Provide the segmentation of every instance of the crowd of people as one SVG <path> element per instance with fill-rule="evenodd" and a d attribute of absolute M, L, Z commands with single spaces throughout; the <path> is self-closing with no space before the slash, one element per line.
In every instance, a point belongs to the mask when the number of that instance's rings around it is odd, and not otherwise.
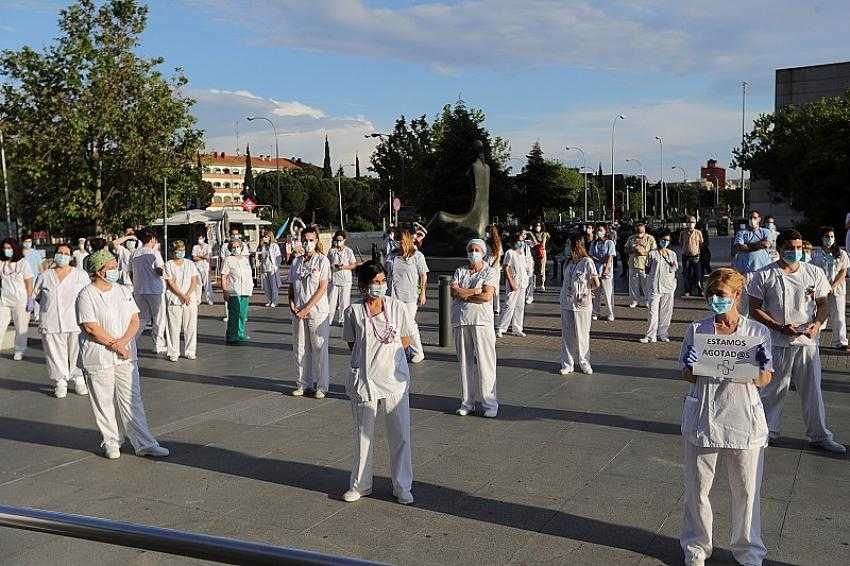
<path fill-rule="evenodd" d="M 633 233 L 618 243 L 617 225 L 589 223 L 557 249 L 542 222 L 506 232 L 496 225 L 467 242 L 465 263 L 454 271 L 451 284 L 451 322 L 459 368 L 460 402 L 455 414 L 498 418 L 496 341 L 508 332 L 523 339 L 525 307 L 549 284 L 558 283 L 562 335 L 559 374 L 592 373 L 590 343 L 592 320 L 614 321 L 614 287 L 618 258 L 628 288 L 629 308 L 646 308 L 646 330 L 640 343 L 670 342 L 671 319 L 681 276 L 684 296 L 703 297 L 710 316 L 690 323 L 683 338 L 680 360 L 683 379 L 691 383 L 683 408 L 685 509 L 681 543 L 687 564 L 701 564 L 712 552 L 710 491 L 718 456 L 726 459 L 733 498 L 732 552 L 741 564 L 761 564 L 766 552 L 760 533 L 760 491 L 765 447 L 778 440 L 784 402 L 792 382 L 800 395 L 810 445 L 835 454 L 846 452 L 828 428 L 821 386 L 820 334 L 828 322 L 833 325 L 833 347 L 847 350 L 845 281 L 850 259 L 837 243 L 835 229 L 824 228 L 816 250 L 796 230 L 777 231 L 774 219 L 752 211 L 734 235 L 731 266 L 705 271 L 707 236 L 689 216 L 675 234 L 664 228 L 651 233 L 644 222 L 635 222 Z M 47 365 L 57 399 L 65 397 L 70 382 L 78 395 L 89 395 L 105 456 L 117 459 L 125 435 L 138 455 L 161 457 L 169 454 L 149 432 L 142 401 L 137 346 L 139 335 L 149 327 L 153 352 L 172 361 L 196 359 L 198 304 L 213 303 L 210 244 L 200 236 L 188 254 L 186 241 L 174 241 L 166 263 L 155 232 L 127 230 L 121 237 L 58 244 L 52 258 L 31 262 L 32 240 L 4 239 L 0 261 L 0 336 L 14 323 L 14 360 L 25 355 L 30 314 L 37 313 Z M 331 250 L 324 251 L 317 226 L 305 226 L 295 233 L 295 245 L 284 254 L 272 233 L 264 232 L 251 265 L 247 243 L 235 232 L 220 251 L 219 287 L 225 298 L 226 344 L 236 346 L 248 343 L 247 318 L 257 276 L 268 308 L 276 308 L 283 283 L 281 268 L 288 262 L 287 302 L 291 313 L 297 384 L 291 395 L 325 398 L 330 386 L 330 327 L 339 325 L 352 354 L 345 389 L 352 406 L 355 451 L 349 488 L 342 498 L 350 502 L 371 494 L 373 429 L 380 407 L 386 418 L 394 495 L 401 504 L 413 503 L 410 418 L 411 365 L 424 362 L 426 355 L 416 320 L 418 309 L 426 303 L 429 267 L 421 250 L 428 231 L 418 223 L 410 230 L 391 227 L 384 238 L 382 258 L 359 263 L 342 230 L 333 233 Z M 694 337 L 704 334 L 756 337 L 757 375 L 742 382 L 695 370 L 701 355 Z M 554 257 L 557 273 L 547 279 L 547 258 Z"/>

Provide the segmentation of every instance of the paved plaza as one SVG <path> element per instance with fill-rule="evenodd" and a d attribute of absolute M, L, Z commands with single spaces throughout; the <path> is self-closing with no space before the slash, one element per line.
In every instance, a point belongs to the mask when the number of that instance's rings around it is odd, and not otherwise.
<path fill-rule="evenodd" d="M 70 393 L 64 401 L 53 398 L 38 338 L 23 362 L 0 361 L 0 502 L 265 542 L 398 564 L 678 564 L 683 466 L 679 421 L 686 384 L 678 379 L 676 344 L 639 345 L 646 310 L 624 308 L 626 298 L 620 295 L 616 322 L 593 322 L 593 375 L 557 375 L 558 320 L 557 290 L 546 290 L 527 310 L 526 339 L 507 337 L 499 341 L 498 393 L 502 404 L 498 420 L 455 416 L 460 388 L 454 351 L 433 346 L 437 339 L 436 288 L 420 317 L 428 359 L 413 368 L 414 506 L 402 507 L 392 498 L 382 424 L 377 454 L 375 495 L 350 505 L 339 498 L 347 488 L 352 446 L 350 409 L 341 387 L 348 366 L 347 349 L 336 326 L 331 344 L 332 392 L 325 400 L 292 397 L 294 366 L 288 309 L 252 306 L 249 323 L 250 347 L 225 347 L 221 306 L 201 307 L 198 360 L 173 363 L 152 356 L 149 336 L 141 339 L 144 401 L 152 428 L 173 456 L 160 461 L 134 457 L 126 448 L 118 461 L 103 459 L 88 399 Z M 807 449 L 797 393 L 790 393 L 780 445 L 767 449 L 763 490 L 763 533 L 772 564 L 845 564 L 850 548 L 850 473 L 847 460 Z M 0 564 L 84 564 L 188 564 L 197 562 L 160 554 L 9 529 L 0 529 Z M 839 441 L 850 441 L 850 378 L 844 353 L 829 355 L 824 383 L 829 422 Z M 730 563 L 728 490 L 722 465 L 714 491 L 716 551 L 712 563 Z M 674 343 L 681 338 L 685 323 L 705 314 L 698 299 L 681 299 L 673 320 Z"/>

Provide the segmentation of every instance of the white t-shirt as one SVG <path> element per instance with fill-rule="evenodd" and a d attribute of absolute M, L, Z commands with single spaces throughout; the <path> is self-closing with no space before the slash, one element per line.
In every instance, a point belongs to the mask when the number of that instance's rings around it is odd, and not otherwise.
<path fill-rule="evenodd" d="M 514 282 L 517 286 L 517 291 L 522 291 L 527 288 L 529 281 L 529 273 L 528 266 L 525 255 L 520 251 L 512 249 L 505 252 L 503 262 L 505 269 L 509 268 L 512 270 Z"/>
<path fill-rule="evenodd" d="M 781 325 L 792 324 L 799 326 L 808 324 L 814 321 L 817 311 L 816 300 L 824 298 L 830 293 L 830 286 L 822 269 L 810 264 L 801 263 L 795 272 L 788 274 L 784 273 L 778 262 L 774 262 L 754 274 L 747 288 L 748 295 L 762 301 L 762 308 Z M 793 337 L 771 330 L 772 343 L 777 346 L 800 345 L 816 345 L 817 336 L 813 339 L 803 335 Z"/>
<path fill-rule="evenodd" d="M 349 269 L 339 269 L 335 266 L 342 265 L 349 265 L 356 262 L 354 251 L 345 245 L 342 249 L 334 247 L 327 254 L 332 271 L 331 281 L 336 286 L 350 286 L 352 283 L 352 271 Z"/>
<path fill-rule="evenodd" d="M 299 309 L 305 305 L 317 291 L 321 281 L 330 281 L 330 263 L 327 257 L 318 253 L 314 253 L 310 256 L 303 255 L 296 258 L 290 266 L 289 279 L 290 283 L 293 287 L 293 298 L 295 306 Z M 327 317 L 329 309 L 329 305 L 326 292 L 324 293 L 309 314 L 309 319 L 321 319 Z"/>
<path fill-rule="evenodd" d="M 127 287 L 114 283 L 109 291 L 102 291 L 92 284 L 82 290 L 77 298 L 76 311 L 78 324 L 89 323 L 97 323 L 114 338 L 120 338 L 125 334 L 133 315 L 139 312 L 131 290 Z M 137 357 L 135 337 L 127 346 L 130 353 L 130 360 L 120 359 L 118 355 L 90 338 L 86 332 L 80 334 L 80 358 L 83 369 L 94 371 L 134 361 Z"/>
<path fill-rule="evenodd" d="M 87 251 L 76 248 L 72 253 L 75 263 L 76 268 L 85 271 L 84 260 L 89 254 Z"/>
<path fill-rule="evenodd" d="M 198 269 L 193 262 L 184 258 L 178 266 L 176 260 L 169 260 L 166 264 L 164 270 L 164 279 L 173 281 L 181 292 L 186 293 L 191 286 L 193 279 L 198 278 L 195 283 L 199 283 Z M 166 299 L 168 305 L 178 306 L 183 304 L 178 296 L 176 295 L 166 286 Z M 190 304 L 195 305 L 199 303 L 200 294 L 198 284 L 190 297 Z"/>
<path fill-rule="evenodd" d="M 585 257 L 576 262 L 571 261 L 565 262 L 563 269 L 563 280 L 559 300 L 560 305 L 562 310 L 592 312 L 592 293 L 590 287 L 590 283 L 593 278 L 598 276 L 594 261 L 589 257 Z"/>
<path fill-rule="evenodd" d="M 366 401 L 389 398 L 398 399 L 408 390 L 410 382 L 410 373 L 405 351 L 400 338 L 412 335 L 408 312 L 402 303 L 389 297 L 384 297 L 384 311 L 373 317 L 368 317 L 363 302 L 358 301 L 345 310 L 343 326 L 343 340 L 354 344 L 351 355 L 351 365 L 352 371 L 346 386 L 346 393 L 354 399 Z M 389 343 L 383 343 L 379 337 Z"/>
<path fill-rule="evenodd" d="M 491 303 L 474 303 L 455 298 L 452 301 L 452 327 L 468 325 L 488 325 L 493 326 L 494 320 L 493 307 Z M 498 270 L 491 267 L 484 263 L 482 269 L 473 273 L 468 265 L 457 268 L 453 276 L 452 282 L 458 284 L 461 288 L 482 290 L 486 286 L 493 287 L 494 294 L 499 285 L 500 275 Z"/>
<path fill-rule="evenodd" d="M 206 242 L 202 244 L 195 244 L 192 249 L 192 258 L 199 257 L 204 257 L 208 259 L 198 260 L 197 261 L 198 264 L 206 264 L 208 269 L 210 254 L 211 256 L 211 246 Z"/>
<path fill-rule="evenodd" d="M 24 258 L 17 262 L 5 261 L 0 262 L 0 301 L 0 305 L 8 307 L 18 308 L 26 306 L 27 302 L 27 293 L 25 283 L 25 279 L 33 279 L 34 277 L 32 270 L 29 264 Z"/>
<path fill-rule="evenodd" d="M 739 383 L 703 376 L 697 376 L 697 382 L 692 384 L 684 402 L 681 431 L 687 441 L 698 447 L 713 448 L 748 449 L 767 446 L 768 428 L 758 388 L 750 383 Z M 717 334 L 713 316 L 691 323 L 686 330 L 680 354 L 680 365 L 683 369 L 689 346 L 694 346 L 694 334 Z M 762 323 L 740 316 L 737 331 L 732 336 L 760 336 L 770 358 L 771 334 Z M 772 359 L 766 363 L 766 371 L 773 372 Z"/>
<path fill-rule="evenodd" d="M 130 285 L 132 282 L 130 278 L 131 270 L 131 264 L 133 253 L 123 245 L 119 245 L 115 247 L 115 253 L 118 259 L 119 269 L 121 273 L 120 283 Z"/>
<path fill-rule="evenodd" d="M 822 248 L 818 248 L 814 252 L 811 263 L 824 271 L 830 286 L 840 270 L 850 268 L 850 257 L 845 250 L 839 250 L 839 258 L 834 257 L 831 253 L 825 252 Z M 846 275 L 835 288 L 834 294 L 838 295 L 842 295 L 846 294 Z"/>
<path fill-rule="evenodd" d="M 134 293 L 138 295 L 156 295 L 164 293 L 164 282 L 161 276 L 156 273 L 155 269 L 164 269 L 164 261 L 159 251 L 145 247 L 140 247 L 134 253 L 131 262 L 131 269 L 134 289 Z"/>
<path fill-rule="evenodd" d="M 79 333 L 80 329 L 77 322 L 76 307 L 77 298 L 82 290 L 91 284 L 91 278 L 84 272 L 77 269 L 71 269 L 67 275 L 60 281 L 56 269 L 48 269 L 38 278 L 34 293 L 40 307 L 40 319 L 39 328 L 43 334 L 54 333 Z"/>
<path fill-rule="evenodd" d="M 675 293 L 677 285 L 677 273 L 678 267 L 677 254 L 668 248 L 666 258 L 659 249 L 652 250 L 648 256 L 648 261 L 647 265 L 648 269 L 648 296 Z"/>
<path fill-rule="evenodd" d="M 419 279 L 422 274 L 427 274 L 429 270 L 424 256 L 420 251 L 415 251 L 413 255 L 407 258 L 397 255 L 394 257 L 392 267 L 393 278 L 392 297 L 404 303 L 417 303 L 419 295 Z"/>
<path fill-rule="evenodd" d="M 250 263 L 247 256 L 241 255 L 228 255 L 223 259 L 220 275 L 227 278 L 227 287 L 230 293 L 236 296 L 252 296 L 254 284 Z"/>

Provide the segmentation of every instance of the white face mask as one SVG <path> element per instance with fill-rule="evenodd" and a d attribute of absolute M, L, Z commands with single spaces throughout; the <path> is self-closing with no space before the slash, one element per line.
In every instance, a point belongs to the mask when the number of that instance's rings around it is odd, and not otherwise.
<path fill-rule="evenodd" d="M 387 289 L 387 283 L 371 283 L 367 289 L 366 293 L 368 297 L 374 298 L 378 298 L 382 297 L 386 295 Z"/>
<path fill-rule="evenodd" d="M 605 232 L 601 231 L 597 231 L 596 234 L 597 238 L 602 239 L 606 238 L 605 237 Z"/>
<path fill-rule="evenodd" d="M 823 238 L 823 242 L 825 246 L 830 247 L 834 245 L 835 241 L 835 237 L 833 236 L 828 236 Z"/>
<path fill-rule="evenodd" d="M 467 255 L 470 264 L 474 264 L 483 260 L 483 253 L 479 251 L 470 251 Z"/>
<path fill-rule="evenodd" d="M 312 253 L 315 251 L 317 242 L 314 240 L 306 240 L 302 242 L 302 244 L 307 253 Z"/>

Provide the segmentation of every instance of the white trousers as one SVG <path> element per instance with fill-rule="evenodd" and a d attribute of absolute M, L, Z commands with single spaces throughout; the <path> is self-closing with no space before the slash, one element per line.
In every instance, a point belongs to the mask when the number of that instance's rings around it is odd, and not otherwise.
<path fill-rule="evenodd" d="M 713 514 L 709 495 L 713 484 L 718 457 L 722 455 L 727 469 L 731 500 L 731 521 L 732 525 L 730 548 L 736 561 L 741 564 L 761 565 L 767 552 L 761 538 L 760 493 L 762 482 L 764 447 L 750 449 L 700 448 L 684 439 L 684 478 L 685 488 L 683 498 L 684 513 L 680 543 L 686 559 L 700 558 L 707 559 L 713 553 L 712 528 Z"/>
<path fill-rule="evenodd" d="M 562 343 L 560 360 L 561 368 L 573 371 L 577 362 L 581 366 L 590 364 L 589 355 L 590 345 L 591 311 L 561 310 Z"/>
<path fill-rule="evenodd" d="M 415 303 L 402 303 L 407 311 L 410 325 L 411 325 L 410 348 L 412 355 L 424 354 L 424 350 L 422 345 L 420 332 L 416 318 L 418 310 L 418 303 L 414 302 Z"/>
<path fill-rule="evenodd" d="M 267 303 L 276 304 L 279 302 L 279 293 L 280 281 L 278 273 L 265 273 L 262 277 L 262 283 Z"/>
<path fill-rule="evenodd" d="M 194 262 L 199 274 L 200 285 L 203 295 L 202 299 L 208 303 L 213 302 L 212 286 L 211 282 L 209 262 L 205 261 Z"/>
<path fill-rule="evenodd" d="M 647 276 L 646 271 L 629 267 L 628 270 L 629 289 L 630 301 L 645 304 L 649 302 L 648 293 L 646 287 Z"/>
<path fill-rule="evenodd" d="M 41 334 L 50 379 L 56 382 L 74 381 L 82 378 L 82 370 L 78 367 L 79 357 L 79 332 L 58 332 Z"/>
<path fill-rule="evenodd" d="M 770 383 L 761 389 L 760 393 L 771 438 L 776 438 L 780 435 L 782 410 L 788 392 L 792 375 L 801 399 L 803 416 L 807 431 L 807 437 L 811 443 L 833 438 L 827 427 L 821 385 L 822 370 L 818 346 L 798 346 L 774 346 L 772 350 L 774 375 Z"/>
<path fill-rule="evenodd" d="M 828 323 L 832 325 L 833 335 L 832 345 L 837 347 L 840 346 L 846 346 L 848 342 L 846 324 L 846 292 L 837 295 L 833 294 L 828 295 L 829 316 Z"/>
<path fill-rule="evenodd" d="M 121 430 L 126 434 L 135 451 L 159 445 L 150 432 L 146 419 L 140 389 L 140 379 L 137 362 L 131 361 L 94 371 L 84 370 L 90 394 L 92 408 L 97 426 L 103 438 L 102 446 L 109 444 L 120 445 L 123 441 Z"/>
<path fill-rule="evenodd" d="M 198 306 L 194 304 L 190 305 L 167 305 L 167 329 L 166 333 L 167 351 L 168 356 L 179 356 L 180 350 L 180 336 L 182 332 L 185 341 L 184 354 L 187 357 L 196 355 Z"/>
<path fill-rule="evenodd" d="M 605 278 L 600 280 L 600 287 L 599 287 L 593 291 L 593 313 L 599 316 L 614 315 L 613 306 L 613 278 Z M 602 315 L 601 306 L 603 300 L 608 310 L 606 315 Z"/>
<path fill-rule="evenodd" d="M 501 311 L 501 302 L 500 304 L 501 296 L 501 291 L 500 286 L 496 286 L 494 294 L 493 303 L 494 314 L 499 315 Z"/>
<path fill-rule="evenodd" d="M 652 294 L 649 299 L 648 318 L 648 325 L 646 337 L 651 338 L 669 338 L 669 329 L 672 318 L 674 306 L 674 293 L 663 293 L 659 294 Z"/>
<path fill-rule="evenodd" d="M 413 481 L 412 466 L 411 423 L 410 417 L 409 397 L 406 391 L 399 399 L 385 399 L 368 401 L 360 403 L 352 401 L 354 449 L 350 488 L 362 494 L 369 492 L 372 488 L 373 476 L 373 447 L 372 440 L 374 436 L 375 421 L 380 405 L 385 417 L 386 434 L 389 452 L 393 491 L 397 497 L 410 496 Z"/>
<path fill-rule="evenodd" d="M 166 351 L 165 334 L 165 303 L 164 294 L 137 294 L 135 298 L 139 311 L 140 327 L 139 336 L 149 323 L 151 324 L 151 336 L 154 343 L 154 352 L 159 353 Z"/>
<path fill-rule="evenodd" d="M 497 363 L 495 329 L 489 325 L 463 325 L 453 327 L 455 348 L 458 357 L 462 390 L 461 408 L 470 411 L 474 410 L 476 402 L 480 402 L 485 410 L 498 410 L 498 403 L 496 393 L 496 369 Z"/>
<path fill-rule="evenodd" d="M 525 289 L 525 296 L 526 300 L 530 300 L 533 301 L 534 297 L 534 293 L 535 289 L 533 284 L 533 280 L 529 277 L 529 283 Z"/>
<path fill-rule="evenodd" d="M 325 316 L 321 318 L 300 319 L 293 316 L 293 335 L 297 369 L 297 382 L 299 387 L 306 389 L 315 389 L 327 393 L 329 386 L 329 318 Z"/>
<path fill-rule="evenodd" d="M 499 330 L 503 332 L 507 331 L 510 326 L 515 332 L 522 332 L 524 321 L 525 299 L 526 289 L 521 288 L 516 290 L 507 292 L 505 306 L 500 318 L 499 326 Z"/>
<path fill-rule="evenodd" d="M 331 322 L 336 321 L 342 323 L 344 312 L 350 306 L 351 300 L 351 283 L 343 285 L 338 285 L 330 282 L 328 286 L 329 312 L 329 318 Z"/>
<path fill-rule="evenodd" d="M 4 336 L 10 323 L 14 324 L 15 331 L 14 348 L 14 352 L 24 354 L 27 348 L 28 328 L 31 313 L 27 312 L 25 306 L 18 307 L 0 306 L 0 337 Z"/>

